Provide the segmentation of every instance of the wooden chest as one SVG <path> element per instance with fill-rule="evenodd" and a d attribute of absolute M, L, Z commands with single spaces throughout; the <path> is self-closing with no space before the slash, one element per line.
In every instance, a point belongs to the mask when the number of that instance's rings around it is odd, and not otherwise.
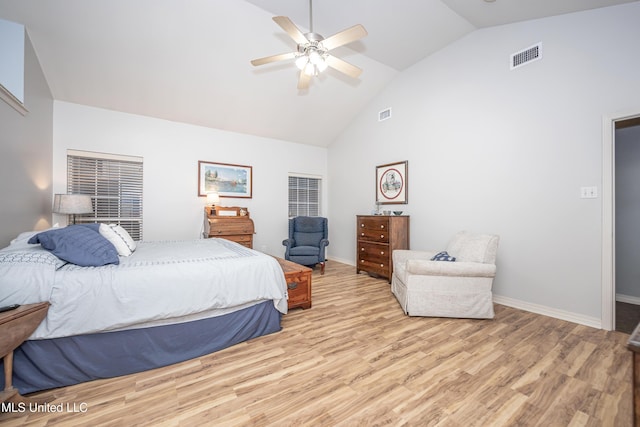
<path fill-rule="evenodd" d="M 311 285 L 312 269 L 284 259 L 276 257 L 284 273 L 287 284 L 288 292 L 288 309 L 299 307 L 306 309 L 311 308 Z"/>
<path fill-rule="evenodd" d="M 409 216 L 390 216 L 362 215 L 357 217 L 356 231 L 357 235 L 356 272 L 365 271 L 388 279 L 390 284 L 393 272 L 392 253 L 394 249 L 409 249 Z"/>
<path fill-rule="evenodd" d="M 212 215 L 205 212 L 205 237 L 211 238 L 214 237 L 222 238 L 239 243 L 249 248 L 253 248 L 253 236 L 255 231 L 253 221 L 248 215 L 242 216 L 222 216 Z"/>

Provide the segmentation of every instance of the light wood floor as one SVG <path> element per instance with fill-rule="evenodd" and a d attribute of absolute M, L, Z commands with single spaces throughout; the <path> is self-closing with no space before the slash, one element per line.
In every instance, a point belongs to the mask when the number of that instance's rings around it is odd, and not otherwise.
<path fill-rule="evenodd" d="M 631 355 L 626 348 L 627 333 L 607 332 L 498 305 L 494 321 L 405 317 L 385 281 L 355 274 L 355 268 L 329 261 L 324 277 L 313 271 L 313 308 L 293 310 L 284 317 L 282 331 L 203 357 L 156 370 L 39 393 L 34 396 L 56 399 L 51 403 L 85 409 L 85 413 L 0 414 L 0 424 L 44 426 L 150 425 L 159 426 L 245 425 L 262 426 L 361 426 L 631 426 L 632 422 Z"/>

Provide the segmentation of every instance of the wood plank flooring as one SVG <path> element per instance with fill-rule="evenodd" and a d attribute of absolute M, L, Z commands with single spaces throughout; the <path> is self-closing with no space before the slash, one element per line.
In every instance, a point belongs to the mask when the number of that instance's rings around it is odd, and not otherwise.
<path fill-rule="evenodd" d="M 127 426 L 142 425 L 165 426 L 381 426 L 632 426 L 631 353 L 626 349 L 627 333 L 607 332 L 498 305 L 495 320 L 416 318 L 404 316 L 386 281 L 355 273 L 355 267 L 328 261 L 325 276 L 313 272 L 313 305 L 310 310 L 294 309 L 283 318 L 283 330 L 206 356 L 156 370 L 38 393 L 32 396 L 53 399 L 52 404 L 74 407 L 85 412 L 0 414 L 2 426 Z"/>

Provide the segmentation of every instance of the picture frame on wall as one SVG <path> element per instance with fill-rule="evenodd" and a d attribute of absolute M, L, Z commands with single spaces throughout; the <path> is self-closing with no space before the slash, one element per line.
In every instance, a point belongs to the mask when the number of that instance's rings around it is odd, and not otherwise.
<path fill-rule="evenodd" d="M 408 161 L 398 162 L 376 166 L 376 204 L 408 204 Z"/>
<path fill-rule="evenodd" d="M 202 161 L 198 161 L 198 196 L 206 197 L 207 193 L 216 192 L 222 197 L 247 198 L 252 198 L 252 166 Z"/>

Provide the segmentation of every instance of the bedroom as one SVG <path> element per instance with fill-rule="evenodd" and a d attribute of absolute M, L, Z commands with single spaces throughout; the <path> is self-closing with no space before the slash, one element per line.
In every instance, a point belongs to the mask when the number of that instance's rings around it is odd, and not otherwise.
<path fill-rule="evenodd" d="M 195 238 L 199 232 L 202 201 L 195 196 L 197 159 L 252 165 L 255 171 L 254 196 L 247 204 L 256 224 L 255 247 L 277 255 L 286 229 L 286 177 L 289 171 L 323 176 L 325 211 L 331 222 L 330 259 L 352 265 L 355 246 L 353 235 L 354 215 L 373 209 L 373 174 L 375 165 L 406 159 L 410 164 L 410 198 L 404 210 L 411 215 L 412 248 L 443 246 L 450 235 L 461 228 L 493 231 L 501 235 L 500 272 L 494 284 L 494 294 L 515 305 L 598 328 L 602 323 L 601 268 L 602 199 L 580 200 L 578 191 L 581 186 L 602 186 L 602 117 L 620 112 L 640 112 L 639 57 L 625 54 L 637 48 L 639 7 L 636 3 L 475 31 L 400 74 L 325 148 L 131 115 L 52 99 L 33 52 L 27 56 L 27 96 L 37 97 L 27 118 L 16 120 L 15 112 L 2 103 L 0 110 L 3 176 L 13 177 L 3 180 L 1 194 L 12 201 L 2 211 L 4 245 L 19 232 L 52 222 L 50 214 L 51 196 L 65 187 L 64 151 L 70 148 L 144 156 L 146 173 L 160 179 L 145 182 L 145 239 Z M 508 54 L 540 41 L 544 42 L 544 59 L 515 72 L 508 71 Z M 377 112 L 392 106 L 394 118 L 378 124 Z M 264 34 L 277 32 L 267 21 Z M 159 147 L 173 147 L 179 139 L 179 150 Z"/>

